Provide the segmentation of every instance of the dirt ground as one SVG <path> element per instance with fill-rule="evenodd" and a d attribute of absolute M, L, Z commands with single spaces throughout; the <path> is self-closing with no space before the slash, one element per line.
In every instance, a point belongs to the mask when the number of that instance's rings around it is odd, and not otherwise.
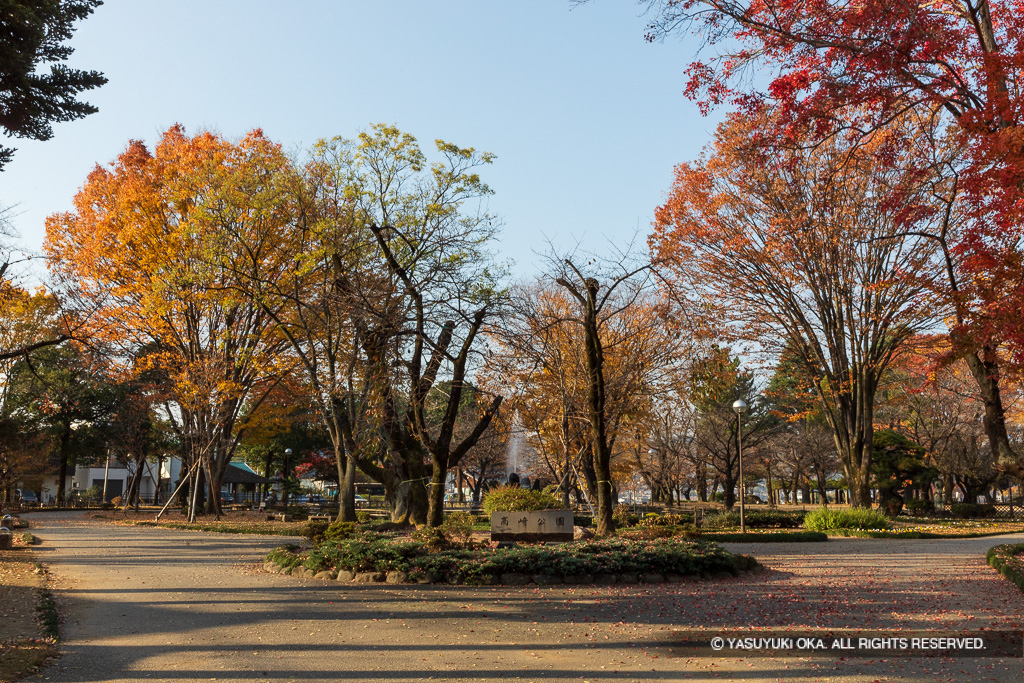
<path fill-rule="evenodd" d="M 809 544 L 746 544 L 726 547 L 759 557 L 766 569 L 733 579 L 655 585 L 526 587 L 487 587 L 343 584 L 262 572 L 260 558 L 271 548 L 289 539 L 113 525 L 71 514 L 39 516 L 56 594 L 68 621 L 62 626 L 61 658 L 30 680 L 75 682 L 156 680 L 346 681 L 628 681 L 729 680 L 863 683 L 894 680 L 919 682 L 981 680 L 1019 683 L 1024 677 L 1021 659 L 816 657 L 678 656 L 666 640 L 681 632 L 715 633 L 724 629 L 858 629 L 971 630 L 1024 628 L 1024 595 L 984 563 L 986 547 L 1022 538 L 923 540 L 842 539 Z"/>
<path fill-rule="evenodd" d="M 40 591 L 46 587 L 48 577 L 38 564 L 32 550 L 21 541 L 22 530 L 15 532 L 15 544 L 12 550 L 0 550 L 0 681 L 15 681 L 37 670 L 57 654 L 52 639 L 45 637 L 37 609 Z"/>

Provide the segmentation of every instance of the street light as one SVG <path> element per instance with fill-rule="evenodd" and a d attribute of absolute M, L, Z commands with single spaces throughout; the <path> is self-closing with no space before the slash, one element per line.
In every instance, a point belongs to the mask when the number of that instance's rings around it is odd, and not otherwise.
<path fill-rule="evenodd" d="M 289 475 L 290 459 L 293 452 L 289 447 L 284 450 L 285 459 L 284 462 L 284 480 L 282 483 L 282 503 L 287 509 L 288 501 L 288 491 Z"/>
<path fill-rule="evenodd" d="M 741 533 L 745 533 L 745 519 L 743 469 L 742 452 L 742 415 L 747 411 L 748 407 L 746 403 L 742 399 L 738 399 L 733 403 L 732 407 L 737 416 L 738 438 L 739 479 L 740 515 L 740 519 Z"/>

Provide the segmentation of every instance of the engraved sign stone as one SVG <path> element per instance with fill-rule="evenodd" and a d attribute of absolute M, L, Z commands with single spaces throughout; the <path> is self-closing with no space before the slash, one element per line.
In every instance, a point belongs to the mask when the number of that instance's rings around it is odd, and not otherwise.
<path fill-rule="evenodd" d="M 497 541 L 572 541 L 574 526 L 573 514 L 571 510 L 543 510 L 545 511 L 515 512 L 496 511 L 491 514 L 491 539 Z"/>

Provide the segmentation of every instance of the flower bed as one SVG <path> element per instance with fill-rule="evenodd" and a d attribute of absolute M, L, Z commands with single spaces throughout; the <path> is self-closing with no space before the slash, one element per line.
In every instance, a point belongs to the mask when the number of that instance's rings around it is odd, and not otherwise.
<path fill-rule="evenodd" d="M 1020 589 L 1024 592 L 1024 543 L 1020 544 L 1005 544 L 992 547 L 987 554 L 987 563 Z"/>
<path fill-rule="evenodd" d="M 290 573 L 299 572 L 325 578 L 336 577 L 360 580 L 464 583 L 468 584 L 594 582 L 608 583 L 646 581 L 654 582 L 726 573 L 734 575 L 757 566 L 756 560 L 746 555 L 734 555 L 709 542 L 662 539 L 647 541 L 613 539 L 568 543 L 555 546 L 529 545 L 496 549 L 488 547 L 455 547 L 436 549 L 421 541 L 375 533 L 362 533 L 350 538 L 324 543 L 307 552 L 300 552 L 293 545 L 280 548 L 267 555 L 267 563 Z"/>

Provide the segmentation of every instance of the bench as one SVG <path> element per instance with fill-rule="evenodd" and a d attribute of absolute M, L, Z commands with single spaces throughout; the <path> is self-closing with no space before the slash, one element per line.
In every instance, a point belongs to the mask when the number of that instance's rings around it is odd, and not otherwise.
<path fill-rule="evenodd" d="M 324 521 L 328 523 L 333 522 L 334 518 L 332 515 L 326 514 L 312 514 L 308 516 L 308 521 Z"/>
<path fill-rule="evenodd" d="M 267 515 L 266 520 L 271 521 L 292 522 L 292 515 L 284 513 L 273 513 Z"/>

